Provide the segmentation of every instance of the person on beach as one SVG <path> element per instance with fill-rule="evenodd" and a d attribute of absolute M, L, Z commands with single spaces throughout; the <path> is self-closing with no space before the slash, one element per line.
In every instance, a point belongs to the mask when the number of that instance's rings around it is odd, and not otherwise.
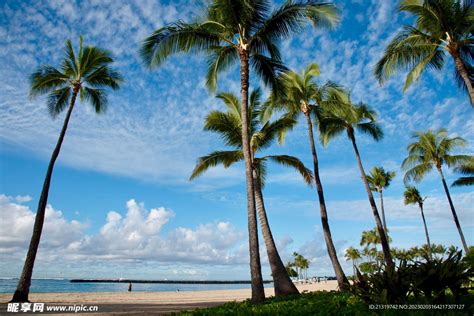
<path fill-rule="evenodd" d="M 128 292 L 131 292 L 132 290 L 132 284 L 130 281 L 128 288 Z"/>

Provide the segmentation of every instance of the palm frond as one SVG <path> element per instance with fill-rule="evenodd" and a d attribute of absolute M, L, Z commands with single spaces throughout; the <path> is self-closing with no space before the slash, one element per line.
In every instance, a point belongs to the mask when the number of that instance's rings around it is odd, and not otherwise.
<path fill-rule="evenodd" d="M 427 163 L 422 163 L 417 165 L 406 172 L 404 178 L 404 182 L 407 183 L 413 180 L 413 181 L 418 182 L 422 180 L 425 175 L 433 169 L 433 164 L 429 162 L 425 162 Z"/>
<path fill-rule="evenodd" d="M 96 89 L 87 87 L 83 87 L 81 93 L 82 96 L 85 101 L 89 102 L 94 109 L 97 114 L 102 113 L 106 111 L 108 103 L 107 98 L 107 96 L 105 90 L 101 89 Z"/>
<path fill-rule="evenodd" d="M 339 16 L 337 8 L 332 3 L 324 3 L 317 1 L 293 1 L 287 0 L 281 7 L 274 11 L 264 23 L 261 28 L 257 31 L 255 36 L 261 38 L 267 38 L 273 41 L 288 38 L 292 33 L 300 31 L 308 19 L 316 26 L 323 28 L 330 28 L 335 26 L 339 21 Z"/>
<path fill-rule="evenodd" d="M 253 70 L 256 75 L 262 79 L 265 85 L 270 87 L 274 93 L 279 92 L 283 89 L 283 87 L 280 80 L 278 80 L 280 74 L 287 70 L 286 66 L 282 62 L 268 57 L 263 55 L 257 54 L 252 54 L 250 62 Z"/>
<path fill-rule="evenodd" d="M 206 79 L 206 84 L 210 91 L 214 92 L 216 90 L 218 73 L 219 73 L 227 69 L 238 60 L 238 53 L 235 47 L 229 45 L 225 46 L 221 46 L 218 48 L 212 48 L 212 54 L 208 60 L 208 69 Z"/>
<path fill-rule="evenodd" d="M 233 164 L 239 161 L 243 160 L 243 155 L 242 151 L 237 150 L 235 151 L 215 151 L 208 155 L 199 158 L 189 180 L 193 180 L 195 178 L 199 176 L 204 172 L 208 170 L 209 168 L 214 167 L 220 164 L 227 168 Z"/>
<path fill-rule="evenodd" d="M 242 144 L 241 133 L 241 129 L 240 118 L 233 113 L 224 112 L 216 111 L 212 111 L 206 116 L 204 130 L 216 132 L 220 135 L 226 144 L 237 148 L 241 148 Z"/>
<path fill-rule="evenodd" d="M 241 105 L 239 98 L 232 93 L 226 92 L 222 92 L 215 95 L 218 99 L 222 100 L 227 107 L 229 111 L 235 114 L 239 117 L 240 117 L 241 113 L 240 109 Z"/>
<path fill-rule="evenodd" d="M 119 72 L 112 70 L 107 66 L 104 65 L 95 69 L 94 71 L 88 74 L 84 78 L 85 82 L 92 87 L 96 88 L 100 88 L 109 87 L 115 90 L 119 89 L 121 81 L 123 83 L 123 77 Z"/>
<path fill-rule="evenodd" d="M 261 150 L 268 147 L 272 144 L 275 139 L 282 140 L 282 133 L 293 129 L 297 122 L 293 119 L 287 116 L 283 116 L 275 121 L 265 123 L 260 131 L 252 135 L 251 144 L 255 151 Z"/>
<path fill-rule="evenodd" d="M 30 90 L 30 94 L 32 97 L 43 94 L 47 93 L 58 88 L 64 88 L 68 83 L 69 77 L 59 71 L 55 68 L 47 65 L 43 65 L 38 68 L 31 74 L 30 79 L 31 88 Z"/>
<path fill-rule="evenodd" d="M 154 31 L 151 36 L 147 37 L 143 42 L 141 47 L 140 54 L 146 65 L 151 68 L 159 66 L 166 58 L 173 54 L 180 52 L 201 51 L 208 50 L 219 45 L 220 41 L 219 33 L 210 31 L 205 23 L 201 24 L 198 23 L 190 24 L 182 22 L 177 22 Z"/>
<path fill-rule="evenodd" d="M 285 155 L 270 155 L 272 156 L 267 156 L 265 157 L 281 165 L 291 167 L 297 171 L 302 176 L 304 180 L 308 185 L 312 185 L 314 179 L 312 171 L 308 168 L 306 168 L 304 164 L 297 158 L 293 156 Z"/>
<path fill-rule="evenodd" d="M 63 87 L 65 88 L 58 89 L 51 92 L 49 94 L 47 98 L 47 103 L 48 111 L 52 117 L 55 117 L 63 111 L 67 106 L 69 102 L 71 94 L 71 88 L 69 87 Z"/>

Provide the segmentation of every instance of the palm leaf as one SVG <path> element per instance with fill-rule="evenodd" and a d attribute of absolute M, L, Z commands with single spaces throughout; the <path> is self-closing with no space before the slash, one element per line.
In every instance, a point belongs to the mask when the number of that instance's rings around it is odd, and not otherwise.
<path fill-rule="evenodd" d="M 272 156 L 268 156 L 264 157 L 267 158 L 281 165 L 291 167 L 301 174 L 304 180 L 308 185 L 312 185 L 314 179 L 312 171 L 304 166 L 304 164 L 297 158 L 292 156 L 286 155 L 270 155 Z"/>
<path fill-rule="evenodd" d="M 222 164 L 226 168 L 239 161 L 243 160 L 243 155 L 242 151 L 215 151 L 208 155 L 199 158 L 193 171 L 190 177 L 190 181 L 199 176 L 208 169 L 217 165 Z"/>

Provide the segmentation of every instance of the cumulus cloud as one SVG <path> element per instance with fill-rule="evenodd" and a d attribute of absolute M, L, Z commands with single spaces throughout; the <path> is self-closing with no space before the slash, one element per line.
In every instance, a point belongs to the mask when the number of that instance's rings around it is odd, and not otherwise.
<path fill-rule="evenodd" d="M 238 264 L 246 261 L 246 256 L 241 253 L 243 233 L 228 222 L 219 221 L 201 224 L 194 228 L 180 227 L 171 230 L 165 235 L 161 229 L 175 216 L 173 212 L 162 207 L 158 208 L 146 209 L 144 204 L 131 199 L 126 204 L 126 210 L 125 215 L 115 211 L 108 212 L 104 223 L 96 234 L 87 234 L 83 231 L 87 226 L 75 220 L 68 221 L 61 211 L 56 210 L 49 204 L 47 208 L 44 229 L 40 246 L 39 260 L 53 260 L 60 257 L 69 261 L 83 260 L 100 262 L 130 260 L 164 262 L 227 264 Z M 8 259 L 18 259 L 25 254 L 31 235 L 35 214 L 26 206 L 16 201 L 19 199 L 0 194 L 0 252 L 8 255 Z"/>
<path fill-rule="evenodd" d="M 33 224 L 35 219 L 35 214 L 26 206 L 21 204 L 30 200 L 26 197 L 11 197 L 1 194 L 0 197 L 0 252 L 9 255 L 16 255 L 25 251 L 32 233 Z M 55 209 L 49 204 L 46 209 L 45 222 L 43 229 L 43 234 L 41 250 L 45 249 L 57 251 L 66 247 L 82 236 L 85 225 L 75 220 L 69 221 L 65 219 L 61 211 Z"/>

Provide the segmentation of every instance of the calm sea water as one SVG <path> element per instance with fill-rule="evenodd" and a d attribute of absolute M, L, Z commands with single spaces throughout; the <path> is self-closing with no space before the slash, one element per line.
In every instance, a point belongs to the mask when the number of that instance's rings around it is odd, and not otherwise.
<path fill-rule="evenodd" d="M 67 292 L 124 292 L 128 290 L 128 283 L 72 283 L 65 279 L 33 279 L 30 290 L 31 293 L 54 292 L 56 293 Z M 142 284 L 138 283 L 133 285 L 133 291 L 159 292 L 160 291 L 195 291 L 214 290 L 241 289 L 250 288 L 250 284 L 166 284 Z M 17 285 L 18 281 L 17 279 L 0 279 L 0 293 L 13 293 Z M 264 286 L 273 286 L 268 284 L 267 284 Z"/>

